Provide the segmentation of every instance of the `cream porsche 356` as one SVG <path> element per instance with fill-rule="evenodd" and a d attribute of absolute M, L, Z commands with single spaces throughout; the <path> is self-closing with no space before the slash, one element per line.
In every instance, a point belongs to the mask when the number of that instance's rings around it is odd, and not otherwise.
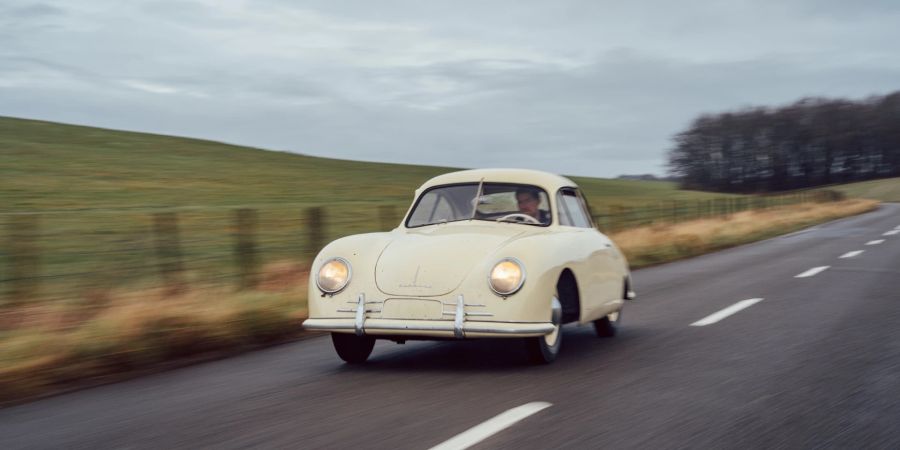
<path fill-rule="evenodd" d="M 387 339 L 402 343 L 409 339 L 515 338 L 525 342 L 530 358 L 542 364 L 555 360 L 562 342 L 561 325 L 572 322 L 592 323 L 599 336 L 613 336 L 619 324 L 624 300 L 634 298 L 627 261 L 611 240 L 595 229 L 586 201 L 576 185 L 567 178 L 539 171 L 514 169 L 478 169 L 439 175 L 416 189 L 415 199 L 400 226 L 389 232 L 354 235 L 331 242 L 317 256 L 312 265 L 309 292 L 309 317 L 303 324 L 306 329 L 330 331 L 337 354 L 347 363 L 362 363 L 370 356 L 376 339 Z"/>

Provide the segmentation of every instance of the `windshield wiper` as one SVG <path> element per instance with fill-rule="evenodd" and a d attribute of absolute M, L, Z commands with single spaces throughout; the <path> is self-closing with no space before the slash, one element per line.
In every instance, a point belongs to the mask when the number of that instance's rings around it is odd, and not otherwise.
<path fill-rule="evenodd" d="M 479 205 L 483 190 L 483 182 L 484 178 L 482 177 L 479 182 L 478 190 L 476 196 L 473 200 L 473 205 L 472 203 L 473 210 L 469 220 L 474 220 L 477 210 L 478 205 Z"/>

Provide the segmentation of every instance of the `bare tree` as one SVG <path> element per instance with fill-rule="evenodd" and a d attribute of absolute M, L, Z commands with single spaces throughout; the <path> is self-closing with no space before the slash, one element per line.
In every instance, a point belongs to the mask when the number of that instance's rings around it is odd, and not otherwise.
<path fill-rule="evenodd" d="M 681 180 L 682 187 L 729 192 L 756 192 L 775 191 L 887 177 L 900 176 L 900 91 L 889 95 L 854 101 L 842 99 L 804 98 L 790 105 L 777 108 L 752 108 L 712 115 L 703 115 L 694 120 L 688 129 L 674 136 L 675 146 L 668 153 L 669 174 Z"/>

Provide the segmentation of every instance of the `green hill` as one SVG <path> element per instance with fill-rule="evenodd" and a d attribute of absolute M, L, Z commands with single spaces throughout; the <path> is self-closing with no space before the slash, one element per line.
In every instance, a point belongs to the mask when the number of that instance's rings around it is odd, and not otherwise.
<path fill-rule="evenodd" d="M 269 151 L 202 140 L 0 117 L 0 179 L 0 211 L 38 211 L 70 209 L 256 205 L 360 202 L 408 206 L 415 188 L 430 177 L 456 169 L 452 168 L 348 161 Z M 704 199 L 721 195 L 678 190 L 672 182 L 615 180 L 575 177 L 593 202 L 644 203 L 665 199 Z"/>

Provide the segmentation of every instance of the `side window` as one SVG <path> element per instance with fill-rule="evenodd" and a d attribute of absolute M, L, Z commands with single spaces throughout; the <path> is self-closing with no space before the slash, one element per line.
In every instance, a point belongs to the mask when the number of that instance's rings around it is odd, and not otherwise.
<path fill-rule="evenodd" d="M 585 210 L 582 202 L 573 189 L 561 189 L 558 194 L 558 201 L 560 212 L 560 224 L 566 226 L 571 226 L 585 228 L 592 228 L 591 222 Z"/>
<path fill-rule="evenodd" d="M 557 194 L 557 202 L 558 208 L 559 224 L 563 226 L 574 226 L 568 206 L 564 199 L 564 191 L 560 190 Z"/>

